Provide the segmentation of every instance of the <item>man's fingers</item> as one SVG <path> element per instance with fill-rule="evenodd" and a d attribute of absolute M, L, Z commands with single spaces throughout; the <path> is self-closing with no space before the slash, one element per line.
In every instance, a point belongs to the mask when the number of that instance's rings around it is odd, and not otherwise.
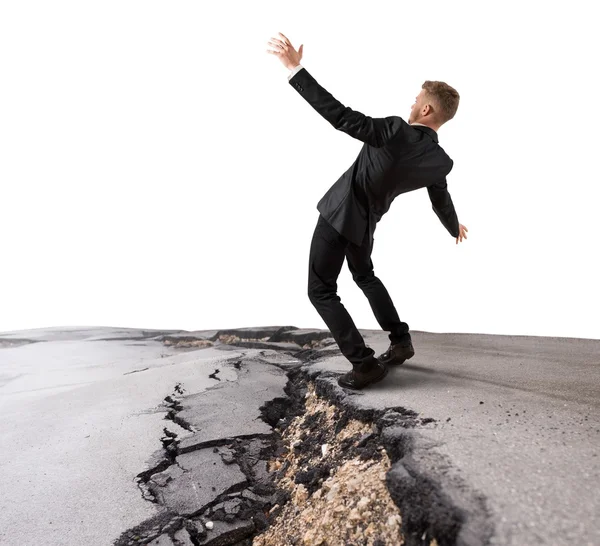
<path fill-rule="evenodd" d="M 288 45 L 288 44 L 282 41 L 275 38 L 272 38 L 273 41 L 277 43 L 277 45 L 284 49 L 289 46 Z"/>
<path fill-rule="evenodd" d="M 276 54 L 280 54 L 282 53 L 281 50 L 277 49 L 273 50 L 274 49 L 267 49 L 268 52 Z M 273 47 L 272 45 L 271 47 Z"/>
<path fill-rule="evenodd" d="M 282 36 L 287 43 L 287 44 L 291 46 L 291 43 L 287 37 L 280 32 L 277 33 L 281 36 Z"/>

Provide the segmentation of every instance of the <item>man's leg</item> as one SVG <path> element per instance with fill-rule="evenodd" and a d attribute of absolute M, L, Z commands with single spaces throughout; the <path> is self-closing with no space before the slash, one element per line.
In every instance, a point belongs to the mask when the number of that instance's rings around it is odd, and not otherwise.
<path fill-rule="evenodd" d="M 337 294 L 337 279 L 344 261 L 346 248 L 349 242 L 330 225 L 320 215 L 312 238 L 309 259 L 308 294 L 310 300 L 326 324 L 344 356 L 351 362 L 354 370 L 360 372 L 368 369 L 374 365 L 374 350 L 366 347 L 364 340 Z"/>
<path fill-rule="evenodd" d="M 361 289 L 367 298 L 377 321 L 383 330 L 389 332 L 390 343 L 403 343 L 411 340 L 408 324 L 401 321 L 395 307 L 387 290 L 379 278 L 375 276 L 371 256 L 373 245 L 368 242 L 369 237 L 365 237 L 365 242 L 361 247 L 349 242 L 346 248 L 346 254 L 348 266 L 355 282 Z"/>

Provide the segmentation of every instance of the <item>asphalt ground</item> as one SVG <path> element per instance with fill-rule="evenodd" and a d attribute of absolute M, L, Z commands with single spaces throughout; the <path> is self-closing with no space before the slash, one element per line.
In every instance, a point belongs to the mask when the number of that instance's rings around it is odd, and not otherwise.
<path fill-rule="evenodd" d="M 157 338 L 170 332 L 101 328 L 44 329 L 0 334 L 0 441 L 0 476 L 3 494 L 0 499 L 0 543 L 5 544 L 110 544 L 119 533 L 157 514 L 157 506 L 144 500 L 133 478 L 149 466 L 164 431 L 166 408 L 161 405 L 167 394 L 185 399 L 181 414 L 193 432 L 170 420 L 168 427 L 190 450 L 224 436 L 264 434 L 270 429 L 259 417 L 258 406 L 282 394 L 286 366 L 297 366 L 299 361 L 291 356 L 304 342 L 327 338 L 326 330 L 290 330 L 289 335 L 274 335 L 272 344 L 264 340 L 279 327 L 230 331 L 259 341 L 238 346 L 183 350 L 163 345 Z M 336 376 L 349 370 L 349 364 L 332 345 L 311 350 L 315 357 L 301 366 L 320 386 L 322 392 L 353 410 L 384 412 L 389 408 L 402 408 L 420 417 L 411 428 L 388 426 L 384 432 L 390 447 L 411 445 L 397 459 L 390 475 L 390 488 L 422 476 L 434 484 L 445 502 L 458 510 L 463 521 L 456 544 L 569 544 L 600 545 L 600 391 L 600 340 L 469 334 L 436 334 L 412 331 L 416 356 L 390 372 L 385 380 L 362 391 L 347 391 L 337 386 Z M 378 331 L 360 330 L 378 355 L 388 347 L 387 335 Z M 171 487 L 171 501 L 185 508 L 189 491 Z M 237 357 L 254 362 L 237 368 L 230 362 Z M 200 340 L 214 336 L 218 331 L 191 333 Z M 197 470 L 194 456 L 185 455 L 187 468 Z M 229 468 L 231 482 L 241 479 L 233 466 Z M 211 453 L 198 449 L 198 455 L 211 458 Z"/>

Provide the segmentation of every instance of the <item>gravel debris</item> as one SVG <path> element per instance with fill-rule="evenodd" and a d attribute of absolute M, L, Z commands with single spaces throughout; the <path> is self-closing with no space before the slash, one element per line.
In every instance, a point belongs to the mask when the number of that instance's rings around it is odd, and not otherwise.
<path fill-rule="evenodd" d="M 337 408 L 316 394 L 313 383 L 309 382 L 305 400 L 306 410 L 304 414 L 294 417 L 282 433 L 282 439 L 289 450 L 269 462 L 269 471 L 281 473 L 276 484 L 290 493 L 290 500 L 283 506 L 273 506 L 270 511 L 276 514 L 267 530 L 253 539 L 252 546 L 279 546 L 283 544 L 309 546 L 399 546 L 404 544 L 401 529 L 402 519 L 398 508 L 388 493 L 385 481 L 391 462 L 382 446 L 376 444 L 377 438 L 372 425 L 350 418 L 344 427 L 335 432 L 339 412 Z"/>

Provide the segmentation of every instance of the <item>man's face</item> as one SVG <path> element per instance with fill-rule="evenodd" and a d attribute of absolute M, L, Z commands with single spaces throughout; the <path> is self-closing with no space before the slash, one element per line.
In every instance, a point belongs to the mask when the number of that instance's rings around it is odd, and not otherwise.
<path fill-rule="evenodd" d="M 420 93 L 416 96 L 415 101 L 411 108 L 411 112 L 409 118 L 409 123 L 419 122 L 418 120 L 422 114 L 422 110 L 426 102 L 425 89 L 421 89 Z"/>

